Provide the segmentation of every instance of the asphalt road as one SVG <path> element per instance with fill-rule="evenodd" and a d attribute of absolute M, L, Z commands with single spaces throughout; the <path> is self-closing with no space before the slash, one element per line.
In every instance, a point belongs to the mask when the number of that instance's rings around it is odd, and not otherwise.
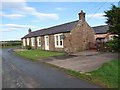
<path fill-rule="evenodd" d="M 68 75 L 63 72 L 62 71 L 39 62 L 33 62 L 29 60 L 25 59 L 22 58 L 17 56 L 14 53 L 13 54 L 11 49 L 3 49 L 2 52 L 2 87 L 5 88 L 98 88 L 98 86 L 91 84 L 83 80 L 80 80 L 74 77 Z"/>

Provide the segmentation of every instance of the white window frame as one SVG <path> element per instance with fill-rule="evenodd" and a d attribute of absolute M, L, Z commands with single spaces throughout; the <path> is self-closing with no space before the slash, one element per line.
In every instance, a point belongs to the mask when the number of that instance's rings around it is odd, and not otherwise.
<path fill-rule="evenodd" d="M 26 42 L 24 38 L 23 41 L 23 46 L 26 46 Z"/>
<path fill-rule="evenodd" d="M 27 38 L 27 45 L 29 45 L 29 38 Z"/>
<path fill-rule="evenodd" d="M 60 45 L 60 40 L 61 42 L 60 37 L 62 34 L 63 36 L 62 32 L 61 34 L 55 34 L 54 37 L 55 43 L 55 47 L 59 48 L 63 48 L 63 38 L 62 41 L 62 45 Z M 57 39 L 56 38 L 58 35 L 58 46 L 57 43 Z"/>
<path fill-rule="evenodd" d="M 31 46 L 35 46 L 35 38 L 33 36 L 31 39 Z"/>
<path fill-rule="evenodd" d="M 38 47 L 41 47 L 41 37 L 39 37 L 41 36 L 37 37 L 37 43 Z"/>

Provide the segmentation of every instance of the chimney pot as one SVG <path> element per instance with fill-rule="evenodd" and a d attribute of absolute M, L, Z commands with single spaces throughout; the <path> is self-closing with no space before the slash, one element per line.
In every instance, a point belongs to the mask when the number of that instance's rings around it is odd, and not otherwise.
<path fill-rule="evenodd" d="M 85 14 L 82 9 L 81 12 L 79 14 L 79 20 L 85 21 Z"/>
<path fill-rule="evenodd" d="M 28 33 L 31 33 L 32 31 L 29 27 Z"/>

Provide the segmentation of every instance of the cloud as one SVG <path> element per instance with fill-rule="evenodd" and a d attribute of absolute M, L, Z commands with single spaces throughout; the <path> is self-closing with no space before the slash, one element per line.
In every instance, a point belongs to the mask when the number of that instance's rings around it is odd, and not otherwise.
<path fill-rule="evenodd" d="M 16 28 L 36 28 L 33 26 L 25 25 L 13 24 L 4 24 L 1 26 L 5 27 Z"/>
<path fill-rule="evenodd" d="M 63 8 L 59 7 L 55 9 L 61 11 L 62 11 L 66 9 L 67 8 Z"/>
<path fill-rule="evenodd" d="M 2 28 L 0 28 L 0 32 L 3 32 L 16 30 L 24 29 L 33 28 L 37 28 L 35 26 L 25 25 L 13 24 L 0 24 L 1 27 L 2 25 Z"/>
<path fill-rule="evenodd" d="M 33 14 L 41 20 L 49 20 L 47 19 L 58 20 L 59 18 L 60 17 L 56 14 L 43 13 L 36 13 L 38 12 L 35 13 Z"/>
<path fill-rule="evenodd" d="M 33 13 L 37 12 L 35 8 L 26 6 L 23 7 L 19 9 L 21 10 L 21 11 L 25 13 L 31 13 L 29 12 Z"/>
<path fill-rule="evenodd" d="M 19 9 L 26 6 L 26 1 L 24 0 L 2 0 L 2 5 L 0 7 L 2 9 L 9 9 L 7 8 L 12 9 Z"/>
<path fill-rule="evenodd" d="M 18 14 L 8 14 L 0 13 L 0 17 L 4 17 L 12 19 L 19 19 L 25 17 L 26 17 L 26 15 Z"/>
<path fill-rule="evenodd" d="M 2 3 L 2 7 L 0 7 L 4 9 L 2 10 L 6 9 L 10 9 L 10 11 L 15 11 L 13 12 L 20 13 L 28 15 L 32 15 L 36 17 L 41 20 L 47 20 L 45 19 L 49 20 L 47 19 L 52 20 L 58 20 L 59 18 L 58 14 L 54 13 L 47 13 L 39 12 L 35 9 L 37 8 L 27 6 L 27 4 L 25 0 L 14 0 L 8 1 L 10 0 L 4 0 Z M 23 15 L 19 15 L 17 14 L 17 17 L 25 17 Z M 12 16 L 8 15 L 7 17 L 13 17 L 13 14 Z"/>
<path fill-rule="evenodd" d="M 90 14 L 85 16 L 89 19 L 90 18 L 101 19 L 105 18 L 104 15 L 106 14 L 102 13 L 98 13 L 94 14 Z"/>
<path fill-rule="evenodd" d="M 6 32 L 16 30 L 18 30 L 18 28 L 0 28 L 0 32 Z"/>
<path fill-rule="evenodd" d="M 52 20 L 58 20 L 59 18 L 59 16 L 57 14 L 53 13 L 45 13 L 37 12 L 37 10 L 35 8 L 31 7 L 24 7 L 23 10 L 24 11 L 31 14 L 32 15 L 36 17 L 41 20 L 49 20 L 47 19 Z"/>

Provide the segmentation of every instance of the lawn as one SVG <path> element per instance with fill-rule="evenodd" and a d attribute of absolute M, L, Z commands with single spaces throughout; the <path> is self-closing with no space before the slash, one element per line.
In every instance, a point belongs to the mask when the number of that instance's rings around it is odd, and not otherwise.
<path fill-rule="evenodd" d="M 102 67 L 95 71 L 84 73 L 77 72 L 72 70 L 67 70 L 67 73 L 71 75 L 76 76 L 80 78 L 82 78 L 94 83 L 100 85 L 104 87 L 113 88 L 117 88 L 118 86 L 118 60 L 114 60 L 112 61 L 111 61 L 102 65 Z"/>
<path fill-rule="evenodd" d="M 42 59 L 40 58 L 45 58 L 53 56 L 63 55 L 65 53 L 58 52 L 46 51 L 39 49 L 35 50 L 31 50 L 19 51 L 15 51 L 17 55 L 27 58 L 33 60 Z"/>
<path fill-rule="evenodd" d="M 0 46 L 0 48 L 4 48 L 2 49 L 7 48 L 13 48 L 20 47 L 20 45 L 15 45 L 17 46 Z"/>

